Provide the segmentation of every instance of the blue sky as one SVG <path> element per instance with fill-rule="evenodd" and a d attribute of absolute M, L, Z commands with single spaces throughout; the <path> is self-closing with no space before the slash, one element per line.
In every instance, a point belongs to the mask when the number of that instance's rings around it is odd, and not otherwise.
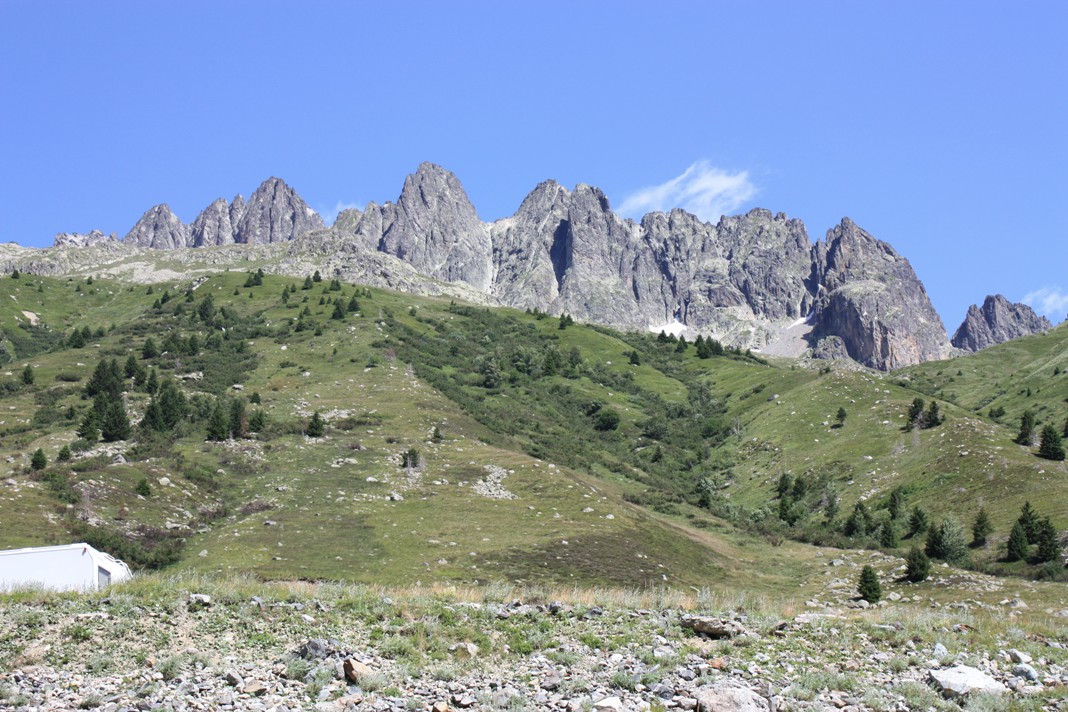
<path fill-rule="evenodd" d="M 815 240 L 846 215 L 910 259 L 952 334 L 970 304 L 995 291 L 1032 304 L 1058 322 L 1068 313 L 1068 42 L 1068 2 L 554 2 L 110 2 L 2 0 L 0 15 L 0 241 L 49 245 L 56 232 L 102 230 L 123 235 L 151 205 L 166 201 L 188 223 L 216 197 L 250 193 L 269 175 L 282 177 L 329 220 L 338 206 L 396 199 L 406 175 L 427 160 L 456 172 L 485 221 L 510 215 L 535 185 L 546 178 L 597 185 L 630 213 L 682 203 L 710 218 L 759 206 L 802 218 Z"/>

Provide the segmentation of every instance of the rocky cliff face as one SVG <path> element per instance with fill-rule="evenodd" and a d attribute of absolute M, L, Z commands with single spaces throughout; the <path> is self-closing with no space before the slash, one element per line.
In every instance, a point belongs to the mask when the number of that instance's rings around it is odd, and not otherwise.
<path fill-rule="evenodd" d="M 107 235 L 98 230 L 92 230 L 88 234 L 76 233 L 60 233 L 55 236 L 53 244 L 57 247 L 61 247 L 65 246 L 83 248 L 111 241 L 117 241 L 118 237 L 114 233 Z"/>
<path fill-rule="evenodd" d="M 952 345 L 960 349 L 974 352 L 1013 339 L 1041 332 L 1053 327 L 1047 318 L 1038 315 L 1027 305 L 1011 302 L 1003 296 L 999 294 L 986 297 L 982 307 L 974 305 L 969 307 L 965 320 L 956 331 L 951 340 Z"/>
<path fill-rule="evenodd" d="M 865 365 L 882 370 L 891 370 L 924 361 L 946 357 L 950 350 L 944 327 L 911 265 L 888 244 L 878 240 L 846 218 L 828 233 L 827 240 L 814 246 L 814 281 L 817 292 L 812 317 L 816 325 L 811 338 L 816 341 L 824 337 L 837 336 L 842 339 L 851 358 Z"/>
<path fill-rule="evenodd" d="M 148 210 L 123 239 L 124 243 L 139 247 L 146 247 L 158 249 L 176 249 L 190 246 L 190 229 L 171 210 L 167 204 L 160 204 Z"/>
<path fill-rule="evenodd" d="M 247 204 L 235 203 L 237 215 L 230 216 L 235 232 L 235 242 L 250 244 L 262 244 L 289 241 L 306 232 L 323 227 L 322 219 L 293 189 L 280 179 L 272 177 L 262 183 L 250 197 Z"/>
<path fill-rule="evenodd" d="M 571 314 L 577 319 L 628 328 L 663 328 L 677 321 L 686 326 L 686 337 L 712 336 L 729 345 L 786 355 L 847 356 L 872 368 L 891 369 L 946 355 L 950 349 L 945 330 L 908 261 L 845 218 L 823 241 L 813 246 L 801 221 L 760 209 L 709 224 L 682 210 L 648 214 L 638 223 L 614 214 L 603 191 L 583 184 L 570 191 L 552 180 L 536 186 L 512 217 L 483 224 L 456 175 L 426 162 L 406 180 L 398 200 L 343 212 L 329 229 L 294 190 L 278 178 L 267 179 L 246 202 L 239 195 L 230 205 L 220 197 L 186 227 L 164 204 L 149 210 L 124 239 L 126 245 L 163 249 L 291 244 L 279 254 L 278 271 L 320 269 L 339 277 L 427 293 L 455 293 L 516 307 Z"/>

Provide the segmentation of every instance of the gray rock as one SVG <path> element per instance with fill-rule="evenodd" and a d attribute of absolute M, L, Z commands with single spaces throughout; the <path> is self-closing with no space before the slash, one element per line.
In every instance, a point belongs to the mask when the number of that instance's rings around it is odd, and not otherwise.
<path fill-rule="evenodd" d="M 1009 649 L 1008 654 L 1011 660 L 1016 663 L 1028 663 L 1032 662 L 1032 656 L 1016 649 Z"/>
<path fill-rule="evenodd" d="M 66 246 L 80 248 L 88 247 L 105 242 L 114 242 L 118 240 L 115 234 L 106 235 L 102 232 L 94 229 L 87 234 L 75 233 L 60 233 L 55 236 L 53 245 L 56 247 L 62 247 Z"/>
<path fill-rule="evenodd" d="M 231 209 L 225 199 L 219 198 L 201 212 L 194 221 L 191 227 L 191 239 L 190 246 L 195 247 L 214 246 L 231 244 L 235 242 L 234 226 L 231 220 Z"/>
<path fill-rule="evenodd" d="M 715 639 L 730 638 L 745 634 L 746 630 L 742 624 L 733 620 L 715 617 L 684 615 L 680 622 L 683 627 L 688 628 L 698 633 Z"/>
<path fill-rule="evenodd" d="M 948 655 L 948 650 L 943 644 L 939 642 L 934 645 L 933 650 L 933 655 L 940 658 L 944 656 Z"/>
<path fill-rule="evenodd" d="M 1015 676 L 1023 678 L 1031 682 L 1035 682 L 1039 680 L 1039 675 L 1035 668 L 1029 664 L 1025 663 L 1019 663 L 1014 666 L 1012 672 Z"/>
<path fill-rule="evenodd" d="M 492 274 L 492 248 L 488 231 L 479 218 L 459 181 L 453 173 L 433 164 L 423 162 L 415 174 L 408 176 L 396 205 L 387 205 L 380 209 L 382 215 L 373 215 L 371 206 L 365 211 L 364 218 L 379 224 L 381 228 L 377 249 L 405 260 L 423 274 L 448 281 L 462 281 L 482 291 L 489 290 Z"/>
<path fill-rule="evenodd" d="M 944 327 L 911 265 L 888 244 L 876 239 L 845 217 L 838 226 L 828 232 L 826 241 L 818 243 L 813 248 L 814 278 L 819 290 L 811 317 L 816 325 L 810 337 L 815 342 L 827 336 L 840 336 L 851 358 L 866 366 L 882 370 L 889 370 L 948 356 L 950 347 Z"/>
<path fill-rule="evenodd" d="M 127 234 L 123 239 L 123 244 L 156 249 L 175 249 L 187 247 L 190 243 L 190 229 L 171 210 L 167 204 L 159 204 L 148 210 Z"/>
<path fill-rule="evenodd" d="M 951 668 L 941 669 L 932 669 L 928 673 L 931 684 L 949 699 L 963 697 L 975 691 L 991 693 L 1000 693 L 1008 691 L 1006 687 L 990 676 L 976 668 L 964 665 L 957 665 Z"/>
<path fill-rule="evenodd" d="M 727 683 L 722 683 L 714 685 L 702 687 L 695 691 L 694 696 L 697 701 L 697 709 L 701 712 L 769 712 L 770 708 L 768 700 L 755 692 L 747 688 Z"/>
<path fill-rule="evenodd" d="M 233 225 L 235 234 L 234 241 L 249 244 L 261 244 L 290 241 L 307 232 L 324 227 L 321 217 L 289 186 L 280 179 L 273 177 L 263 182 L 250 197 L 248 203 L 239 209 L 240 217 Z"/>
<path fill-rule="evenodd" d="M 951 340 L 952 345 L 963 350 L 974 352 L 1013 339 L 1045 331 L 1052 328 L 1051 322 L 1044 317 L 1038 316 L 1028 305 L 1010 302 L 1003 296 L 998 294 L 986 297 L 981 308 L 975 305 L 970 306 L 965 319 L 955 333 Z"/>

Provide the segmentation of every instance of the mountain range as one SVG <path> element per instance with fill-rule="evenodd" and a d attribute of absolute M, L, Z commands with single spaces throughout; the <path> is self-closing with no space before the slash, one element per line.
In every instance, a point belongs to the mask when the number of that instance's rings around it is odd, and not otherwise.
<path fill-rule="evenodd" d="M 58 235 L 50 250 L 7 249 L 0 252 L 0 266 L 45 274 L 102 269 L 116 262 L 164 249 L 196 262 L 193 252 L 209 248 L 204 257 L 215 267 L 242 262 L 252 251 L 267 262 L 266 271 L 302 275 L 315 268 L 332 277 L 425 294 L 451 293 L 473 301 L 572 316 L 578 320 L 625 328 L 711 336 L 730 346 L 776 355 L 850 359 L 873 369 L 892 370 L 1051 328 L 1050 323 L 1023 304 L 1012 304 L 999 295 L 971 308 L 952 341 L 910 263 L 890 246 L 845 218 L 814 244 L 801 220 L 760 208 L 710 224 L 681 209 L 649 213 L 638 222 L 616 215 L 603 191 L 583 183 L 571 190 L 550 179 L 536 186 L 511 217 L 483 223 L 455 174 L 428 162 L 407 178 L 397 201 L 342 211 L 330 228 L 290 185 L 272 176 L 248 198 L 216 199 L 187 225 L 164 203 L 150 208 L 122 239 L 99 232 Z"/>

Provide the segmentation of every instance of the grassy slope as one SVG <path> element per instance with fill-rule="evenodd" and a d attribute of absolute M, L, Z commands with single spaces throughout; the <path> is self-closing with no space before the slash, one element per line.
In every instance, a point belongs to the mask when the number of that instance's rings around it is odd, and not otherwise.
<path fill-rule="evenodd" d="M 63 541 L 73 513 L 113 522 L 121 506 L 130 510 L 126 521 L 189 527 L 183 567 L 204 571 L 250 571 L 268 578 L 349 579 L 397 584 L 436 580 L 479 582 L 500 578 L 582 585 L 744 585 L 780 592 L 812 579 L 820 550 L 794 543 L 771 546 L 693 507 L 695 486 L 702 477 L 720 477 L 726 484 L 716 495 L 751 510 L 774 509 L 774 485 L 780 473 L 829 475 L 841 496 L 844 514 L 859 497 L 879 503 L 894 486 L 906 486 L 909 502 L 969 523 L 979 505 L 986 506 L 1002 538 L 1026 498 L 1061 526 L 1068 517 L 1063 464 L 1044 462 L 1011 441 L 1015 430 L 972 413 L 994 385 L 1005 383 L 1006 423 L 1029 405 L 1050 419 L 1062 397 L 1051 381 L 1064 329 L 944 364 L 930 364 L 893 376 L 842 371 L 829 374 L 726 356 L 703 360 L 648 338 L 577 326 L 561 331 L 556 322 L 508 310 L 458 310 L 445 301 L 374 291 L 344 323 L 329 320 L 330 305 L 317 305 L 326 283 L 295 293 L 288 308 L 279 299 L 283 286 L 302 281 L 270 276 L 262 287 L 243 289 L 245 273 L 216 276 L 195 291 L 263 323 L 266 334 L 250 339 L 259 364 L 244 380 L 244 393 L 259 392 L 272 425 L 271 436 L 225 444 L 205 443 L 201 422 L 172 445 L 125 465 L 111 466 L 109 456 L 77 475 L 83 501 L 68 509 L 21 473 L 0 494 L 0 546 Z M 31 310 L 52 330 L 117 325 L 116 330 L 80 349 L 61 349 L 11 361 L 7 378 L 17 380 L 25 362 L 35 366 L 36 387 L 3 394 L 0 456 L 13 456 L 15 471 L 38 446 L 53 460 L 61 445 L 73 441 L 77 419 L 32 423 L 47 390 L 55 392 L 55 412 L 87 406 L 73 390 L 87 379 L 100 354 L 138 353 L 145 337 L 182 322 L 183 333 L 207 330 L 153 311 L 145 287 L 24 277 L 0 280 L 0 325 L 10 334 Z M 585 364 L 582 372 L 533 378 L 512 373 L 497 389 L 484 388 L 473 364 L 478 355 L 493 354 L 508 363 L 516 348 L 542 349 L 551 344 L 563 354 L 577 347 Z M 903 433 L 904 415 L 917 390 L 954 396 L 960 407 L 944 402 L 945 425 L 921 433 Z M 678 416 L 658 441 L 643 434 L 650 414 L 682 412 L 701 383 L 709 384 L 720 411 Z M 488 464 L 510 471 L 503 484 L 517 499 L 488 499 L 473 491 Z M 621 413 L 619 430 L 597 433 L 579 407 L 592 401 Z M 324 332 L 272 333 L 307 305 Z M 308 440 L 298 432 L 312 410 L 322 411 L 333 425 L 324 439 Z M 426 466 L 415 474 L 401 470 L 398 459 L 410 446 L 421 450 Z M 197 512 L 226 502 L 230 516 L 210 523 Z M 143 476 L 153 482 L 153 497 L 139 498 L 132 489 Z M 131 392 L 130 410 L 143 413 L 148 396 Z M 693 435 L 711 422 L 718 435 L 705 441 Z M 840 405 L 849 413 L 844 428 L 831 427 Z M 631 349 L 641 352 L 641 366 L 627 364 Z M 81 376 L 79 384 L 55 380 L 59 374 Z M 666 456 L 656 465 L 650 454 L 659 446 Z M 1033 403 L 1022 399 L 1029 383 Z"/>

